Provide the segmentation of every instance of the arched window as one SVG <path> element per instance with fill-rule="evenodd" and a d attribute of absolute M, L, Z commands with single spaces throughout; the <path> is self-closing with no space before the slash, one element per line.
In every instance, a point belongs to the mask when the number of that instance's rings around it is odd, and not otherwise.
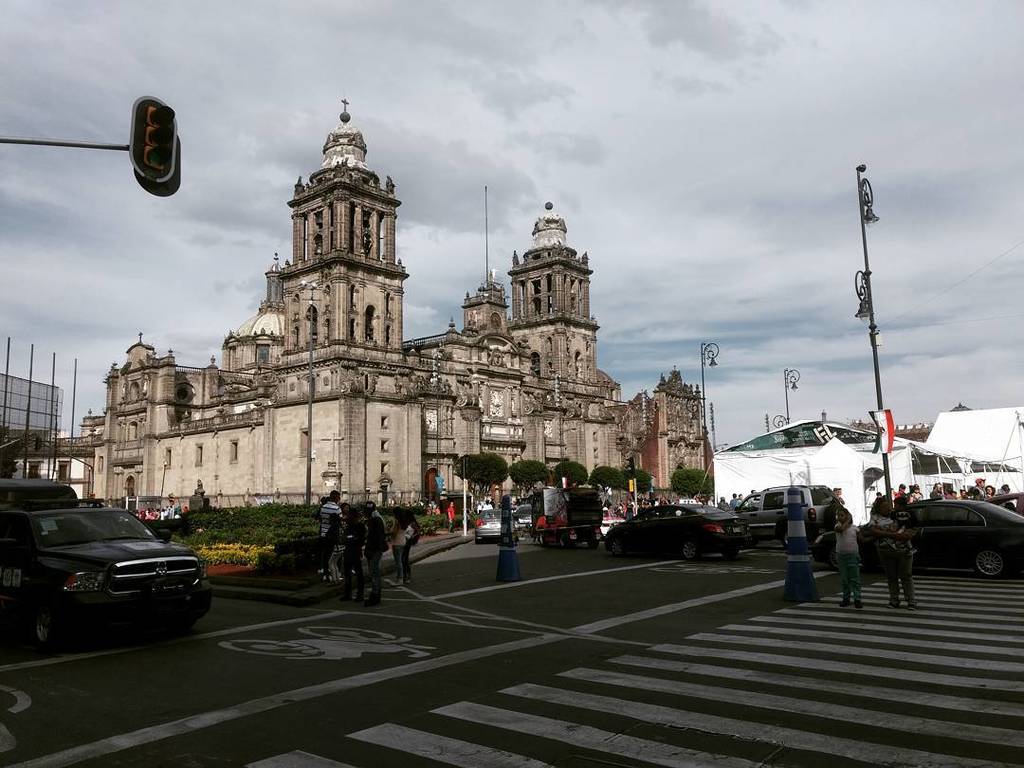
<path fill-rule="evenodd" d="M 374 331 L 375 309 L 371 304 L 365 311 L 365 324 L 364 328 L 365 340 L 368 342 L 374 342 Z"/>
<path fill-rule="evenodd" d="M 129 389 L 129 398 L 134 401 L 139 399 L 140 395 L 140 388 L 138 382 L 131 382 Z"/>
<path fill-rule="evenodd" d="M 541 373 L 541 359 L 539 353 L 535 352 L 530 355 L 530 368 L 532 373 L 539 376 Z"/>
<path fill-rule="evenodd" d="M 578 350 L 574 356 L 574 360 L 575 372 L 576 378 L 581 378 L 581 354 Z"/>
<path fill-rule="evenodd" d="M 310 305 L 306 313 L 306 319 L 311 325 L 313 342 L 316 342 L 318 338 L 318 310 L 314 305 Z"/>

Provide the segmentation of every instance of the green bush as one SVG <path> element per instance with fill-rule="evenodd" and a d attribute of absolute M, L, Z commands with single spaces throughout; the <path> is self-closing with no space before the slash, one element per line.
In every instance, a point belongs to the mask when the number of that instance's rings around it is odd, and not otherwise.
<path fill-rule="evenodd" d="M 672 491 L 682 495 L 692 497 L 702 494 L 713 494 L 713 480 L 703 469 L 679 468 L 672 473 L 671 480 Z"/>

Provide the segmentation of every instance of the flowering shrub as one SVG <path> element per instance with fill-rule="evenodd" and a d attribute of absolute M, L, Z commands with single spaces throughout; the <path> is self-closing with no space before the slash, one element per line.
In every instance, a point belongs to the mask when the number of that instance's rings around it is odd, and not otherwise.
<path fill-rule="evenodd" d="M 273 547 L 243 544 L 211 544 L 209 545 L 200 545 L 193 547 L 198 555 L 210 565 L 226 564 L 256 567 L 261 556 L 274 556 Z"/>

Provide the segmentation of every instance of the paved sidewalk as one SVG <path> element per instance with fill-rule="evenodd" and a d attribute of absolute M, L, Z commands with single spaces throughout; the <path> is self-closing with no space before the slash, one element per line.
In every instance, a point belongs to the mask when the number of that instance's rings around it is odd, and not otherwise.
<path fill-rule="evenodd" d="M 254 576 L 214 576 L 210 577 L 214 595 L 221 598 L 257 600 L 299 606 L 312 605 L 337 596 L 342 592 L 342 586 L 323 582 L 317 574 L 305 579 L 294 579 Z M 464 537 L 460 534 L 443 534 L 422 539 L 413 547 L 410 557 L 411 563 L 417 563 L 433 555 L 473 541 L 473 536 Z M 382 561 L 382 575 L 394 574 L 395 567 L 393 559 L 388 553 Z"/>

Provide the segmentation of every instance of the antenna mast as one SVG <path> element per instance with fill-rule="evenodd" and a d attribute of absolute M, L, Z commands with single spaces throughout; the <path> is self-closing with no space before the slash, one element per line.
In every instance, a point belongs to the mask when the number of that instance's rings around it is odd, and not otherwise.
<path fill-rule="evenodd" d="M 491 280 L 489 266 L 489 237 L 488 214 L 488 188 L 486 184 L 484 187 L 485 221 L 485 286 L 489 288 Z"/>

